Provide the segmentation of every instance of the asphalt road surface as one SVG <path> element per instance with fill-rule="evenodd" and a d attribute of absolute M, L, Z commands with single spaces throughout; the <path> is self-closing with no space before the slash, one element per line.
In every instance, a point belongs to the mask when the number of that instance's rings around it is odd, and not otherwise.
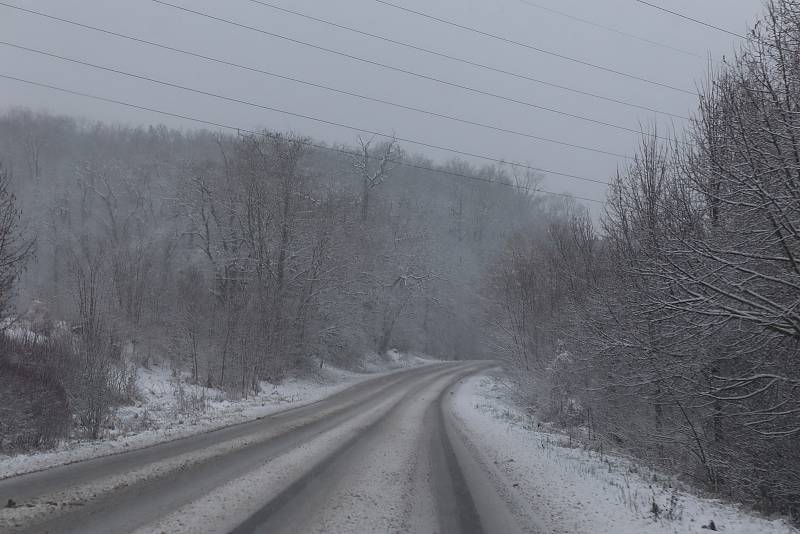
<path fill-rule="evenodd" d="M 0 481 L 0 503 L 15 502 L 17 507 L 0 509 L 0 532 L 74 533 L 175 532 L 290 533 L 498 533 L 533 532 L 531 526 L 519 525 L 510 503 L 464 429 L 450 411 L 448 401 L 463 378 L 489 368 L 489 363 L 472 362 L 436 364 L 375 377 L 313 404 L 283 411 L 261 419 L 142 449 L 49 469 Z"/>

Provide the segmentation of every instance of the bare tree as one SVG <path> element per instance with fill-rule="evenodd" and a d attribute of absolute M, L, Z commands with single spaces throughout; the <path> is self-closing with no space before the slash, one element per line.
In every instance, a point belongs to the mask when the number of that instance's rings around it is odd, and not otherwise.
<path fill-rule="evenodd" d="M 14 285 L 33 253 L 35 244 L 34 240 L 26 236 L 20 222 L 20 211 L 16 204 L 16 199 L 10 188 L 10 175 L 0 164 L 0 314 L 6 311 L 13 297 Z"/>
<path fill-rule="evenodd" d="M 366 221 L 369 215 L 371 191 L 382 184 L 391 173 L 393 166 L 402 154 L 395 137 L 373 150 L 374 138 L 368 140 L 358 137 L 360 152 L 358 157 L 354 157 L 353 162 L 354 167 L 362 181 L 361 202 L 361 221 Z"/>

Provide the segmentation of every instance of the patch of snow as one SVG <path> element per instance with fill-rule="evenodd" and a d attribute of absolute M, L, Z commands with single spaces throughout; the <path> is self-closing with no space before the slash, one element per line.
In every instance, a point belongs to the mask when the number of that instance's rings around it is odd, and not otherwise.
<path fill-rule="evenodd" d="M 525 504 L 528 509 L 524 512 L 536 523 L 545 525 L 548 532 L 633 534 L 646 533 L 709 533 L 708 524 L 712 520 L 717 530 L 730 534 L 799 534 L 800 530 L 793 528 L 785 518 L 771 519 L 757 516 L 734 504 L 698 496 L 669 482 L 669 478 L 660 476 L 625 458 L 571 447 L 565 435 L 541 430 L 521 411 L 505 401 L 506 396 L 497 380 L 491 376 L 472 377 L 460 387 L 451 404 L 455 416 L 486 462 L 496 466 L 517 493 L 514 500 Z M 654 502 L 658 508 L 658 514 L 653 514 Z"/>
<path fill-rule="evenodd" d="M 35 332 L 32 329 L 29 322 L 13 318 L 6 318 L 0 322 L 0 329 L 9 339 L 20 342 L 38 343 L 42 343 L 46 338 Z"/>
<path fill-rule="evenodd" d="M 418 354 L 401 352 L 396 349 L 391 349 L 385 354 L 371 353 L 365 356 L 362 368 L 366 372 L 380 372 L 389 369 L 400 369 L 414 367 L 434 363 L 435 360 L 430 359 Z"/>

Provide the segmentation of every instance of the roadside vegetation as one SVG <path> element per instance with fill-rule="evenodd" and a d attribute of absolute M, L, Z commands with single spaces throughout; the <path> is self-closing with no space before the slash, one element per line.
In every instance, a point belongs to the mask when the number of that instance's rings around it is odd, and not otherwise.
<path fill-rule="evenodd" d="M 544 419 L 577 429 L 597 446 L 621 449 L 650 465 L 677 474 L 701 487 L 769 513 L 778 512 L 800 520 L 800 318 L 798 304 L 800 293 L 800 177 L 800 7 L 795 1 L 775 0 L 740 51 L 708 75 L 694 120 L 686 131 L 676 132 L 672 143 L 659 141 L 651 131 L 644 135 L 634 162 L 615 176 L 599 228 L 583 213 L 555 214 L 549 223 L 512 238 L 494 269 L 489 283 L 497 326 L 495 342 L 517 382 L 519 395 Z"/>

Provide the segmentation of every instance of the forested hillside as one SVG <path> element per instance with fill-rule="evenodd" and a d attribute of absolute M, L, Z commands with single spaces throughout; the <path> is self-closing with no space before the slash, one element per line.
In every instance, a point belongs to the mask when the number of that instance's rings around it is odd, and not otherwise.
<path fill-rule="evenodd" d="M 35 241 L 33 253 L 13 295 L 18 313 L 6 312 L 47 339 L 47 343 L 16 340 L 26 346 L 7 351 L 5 361 L 19 373 L 32 369 L 48 383 L 55 382 L 56 405 L 78 410 L 84 426 L 95 436 L 109 407 L 133 394 L 133 367 L 163 358 L 190 375 L 191 381 L 245 396 L 256 391 L 261 380 L 279 381 L 288 373 L 326 364 L 357 365 L 364 355 L 397 348 L 447 359 L 490 358 L 482 281 L 506 239 L 544 215 L 544 206 L 567 206 L 569 200 L 546 201 L 533 195 L 534 178 L 529 175 L 514 176 L 496 168 L 475 169 L 459 161 L 433 172 L 431 162 L 404 153 L 398 143 L 360 139 L 357 148 L 325 147 L 303 138 L 270 133 L 234 137 L 204 131 L 181 132 L 162 127 L 138 128 L 92 123 L 17 109 L 0 118 L 0 143 L 5 179 L 20 211 L 20 242 Z M 33 351 L 33 357 L 9 355 Z"/>

